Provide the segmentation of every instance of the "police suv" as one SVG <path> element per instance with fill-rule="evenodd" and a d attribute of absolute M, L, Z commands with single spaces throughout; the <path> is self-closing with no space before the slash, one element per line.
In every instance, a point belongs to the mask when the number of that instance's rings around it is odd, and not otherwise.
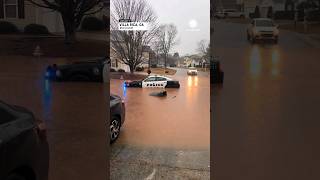
<path fill-rule="evenodd" d="M 179 81 L 173 80 L 170 78 L 164 76 L 156 75 L 151 75 L 149 76 L 143 80 L 137 81 L 126 81 L 125 84 L 126 87 L 132 87 L 149 88 L 180 88 L 180 86 Z"/>

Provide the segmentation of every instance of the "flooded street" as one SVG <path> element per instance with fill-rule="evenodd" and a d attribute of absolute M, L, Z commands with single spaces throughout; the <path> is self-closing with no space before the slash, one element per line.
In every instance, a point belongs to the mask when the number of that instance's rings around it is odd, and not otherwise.
<path fill-rule="evenodd" d="M 98 83 L 81 83 L 49 82 L 44 79 L 44 75 L 45 69 L 48 64 L 65 62 L 70 60 L 62 59 L 55 59 L 47 58 L 37 59 L 32 57 L 14 56 L 8 56 L 4 57 L 0 57 L 1 64 L 0 69 L 0 99 L 8 103 L 26 107 L 34 113 L 37 118 L 43 120 L 47 126 L 47 133 L 50 150 L 50 158 L 49 179 L 53 180 L 58 179 L 105 179 L 106 174 L 98 174 L 95 172 L 106 172 L 106 147 L 107 149 L 106 138 L 107 134 L 105 124 L 105 120 L 107 116 L 107 107 L 106 97 L 108 89 L 104 84 Z"/>
<path fill-rule="evenodd" d="M 320 147 L 318 141 L 319 133 L 318 129 L 320 116 L 318 112 L 320 104 L 319 94 L 320 90 L 319 47 L 314 47 L 294 33 L 286 31 L 280 31 L 279 44 L 265 43 L 252 44 L 246 41 L 245 25 L 220 22 L 216 24 L 214 40 L 215 44 L 214 54 L 220 57 L 222 68 L 225 73 L 224 86 L 212 86 L 211 95 L 213 112 L 212 117 L 213 121 L 212 126 L 215 136 L 211 141 L 214 148 L 213 158 L 216 165 L 213 169 L 216 179 L 226 180 L 233 179 L 258 180 L 281 179 L 318 179 L 318 162 L 320 158 L 319 153 Z"/>
<path fill-rule="evenodd" d="M 161 97 L 149 96 L 153 92 L 158 92 L 162 90 L 161 88 L 127 88 L 123 87 L 123 80 L 118 80 L 112 79 L 110 83 L 111 92 L 124 98 L 126 106 L 126 119 L 122 128 L 120 136 L 116 143 L 111 146 L 111 179 L 127 179 L 131 177 L 138 179 L 143 179 L 154 172 L 156 179 L 186 179 L 190 178 L 201 179 L 209 179 L 210 139 L 210 95 L 209 72 L 199 72 L 198 76 L 188 76 L 186 69 L 176 69 L 177 73 L 173 76 L 167 76 L 180 81 L 180 89 L 167 89 L 167 97 Z M 127 171 L 120 171 L 123 167 Z"/>
<path fill-rule="evenodd" d="M 126 105 L 126 120 L 123 127 L 119 141 L 117 143 L 122 144 L 126 144 L 150 146 L 173 147 L 182 148 L 209 148 L 210 136 L 210 106 L 209 95 L 210 97 L 209 73 L 201 73 L 197 76 L 187 76 L 186 70 L 178 69 L 177 74 L 171 78 L 181 81 L 180 82 L 181 87 L 178 89 L 167 89 L 167 97 L 156 97 L 148 95 L 153 92 L 158 92 L 162 90 L 161 88 L 129 88 L 123 87 L 123 80 L 111 80 L 111 93 L 119 95 L 125 99 Z"/>

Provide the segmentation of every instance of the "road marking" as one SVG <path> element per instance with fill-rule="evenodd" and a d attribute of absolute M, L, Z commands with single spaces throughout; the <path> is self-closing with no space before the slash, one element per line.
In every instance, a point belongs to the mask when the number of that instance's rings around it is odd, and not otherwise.
<path fill-rule="evenodd" d="M 147 180 L 152 180 L 154 178 L 156 171 L 156 169 L 154 168 L 152 173 L 146 178 L 144 179 Z"/>

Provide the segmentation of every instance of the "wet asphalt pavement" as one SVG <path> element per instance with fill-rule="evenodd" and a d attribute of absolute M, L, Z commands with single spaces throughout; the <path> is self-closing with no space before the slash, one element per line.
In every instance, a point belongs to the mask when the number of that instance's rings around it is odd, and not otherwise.
<path fill-rule="evenodd" d="M 320 117 L 319 113 L 320 101 L 320 75 L 319 66 L 320 48 L 313 46 L 295 33 L 280 30 L 279 44 L 265 43 L 260 43 L 253 45 L 246 40 L 245 25 L 219 22 L 215 25 L 214 44 L 214 55 L 220 56 L 222 68 L 225 72 L 224 86 L 211 86 L 212 115 L 213 121 L 211 130 L 215 137 L 211 141 L 214 152 L 212 157 L 214 161 L 213 173 L 218 180 L 228 180 L 233 179 L 242 180 L 285 180 L 306 179 L 311 180 L 320 179 L 319 168 L 320 154 L 319 135 Z"/>
<path fill-rule="evenodd" d="M 107 166 L 106 156 L 107 142 L 106 136 L 107 136 L 106 128 L 107 106 L 106 96 L 108 91 L 108 86 L 100 83 L 79 83 L 49 82 L 44 80 L 43 75 L 47 64 L 55 62 L 63 62 L 67 59 L 61 59 L 57 58 L 53 59 L 44 58 L 38 59 L 32 57 L 12 56 L 0 57 L 1 64 L 0 69 L 0 99 L 8 103 L 26 107 L 34 113 L 36 117 L 42 120 L 46 123 L 48 131 L 47 133 L 50 150 L 50 157 L 49 180 L 70 179 L 105 179 Z"/>
<path fill-rule="evenodd" d="M 184 69 L 177 69 L 177 73 L 172 78 L 180 81 L 180 89 L 167 89 L 167 97 L 161 97 L 150 96 L 150 93 L 163 90 L 159 88 L 125 88 L 122 86 L 123 80 L 118 80 L 112 79 L 110 83 L 111 93 L 119 95 L 125 99 L 126 109 L 126 119 L 121 131 L 120 136 L 116 143 L 111 146 L 111 179 L 128 179 L 128 177 L 135 179 L 153 178 L 158 179 L 209 179 L 210 139 L 210 95 L 209 72 L 199 72 L 199 76 L 187 76 L 187 71 Z"/>

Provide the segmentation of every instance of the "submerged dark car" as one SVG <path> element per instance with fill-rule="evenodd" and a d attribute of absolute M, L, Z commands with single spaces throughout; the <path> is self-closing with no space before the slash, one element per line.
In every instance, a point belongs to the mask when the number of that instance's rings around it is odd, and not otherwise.
<path fill-rule="evenodd" d="M 125 120 L 125 105 L 123 100 L 119 96 L 115 95 L 111 94 L 113 95 L 110 95 L 110 143 L 113 143 L 119 136 L 121 127 Z"/>
<path fill-rule="evenodd" d="M 156 75 L 151 75 L 146 78 L 142 80 L 138 81 L 126 81 L 125 84 L 126 87 L 131 87 L 148 88 L 180 88 L 180 84 L 179 81 L 173 80 L 170 78 L 164 76 Z"/>
<path fill-rule="evenodd" d="M 221 68 L 220 63 L 216 58 L 213 58 L 210 63 L 210 83 L 213 84 L 222 84 L 224 79 L 224 73 Z"/>
<path fill-rule="evenodd" d="M 49 156 L 49 149 L 46 134 L 46 129 L 43 123 L 34 117 L 33 113 L 22 107 L 10 105 L 0 101 L 0 180 L 48 180 Z"/>
<path fill-rule="evenodd" d="M 103 58 L 101 59 L 92 60 L 84 61 L 80 61 L 74 62 L 69 64 L 59 65 L 54 64 L 47 67 L 46 74 L 46 78 L 51 80 L 62 81 L 84 81 L 89 82 L 87 81 L 98 82 L 103 82 L 103 73 L 105 64 L 107 64 L 108 60 L 107 58 Z"/>

